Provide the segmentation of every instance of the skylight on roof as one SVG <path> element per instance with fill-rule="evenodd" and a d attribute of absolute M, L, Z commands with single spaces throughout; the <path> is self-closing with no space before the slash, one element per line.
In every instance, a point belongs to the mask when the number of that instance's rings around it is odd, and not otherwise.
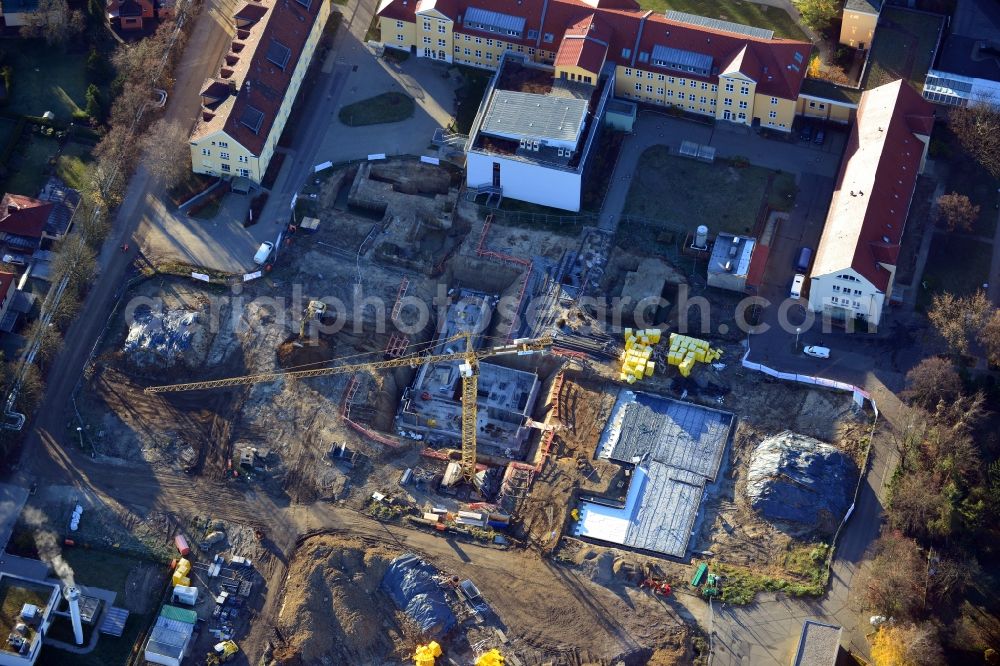
<path fill-rule="evenodd" d="M 311 0 L 296 0 L 298 3 L 307 9 L 309 9 L 311 5 Z"/>
<path fill-rule="evenodd" d="M 266 54 L 267 60 L 277 66 L 282 70 L 284 70 L 290 58 L 291 52 L 289 48 L 277 40 L 272 38 Z"/>
<path fill-rule="evenodd" d="M 240 123 L 252 130 L 255 134 L 259 133 L 264 117 L 264 113 L 260 110 L 252 106 L 248 105 L 241 116 Z"/>

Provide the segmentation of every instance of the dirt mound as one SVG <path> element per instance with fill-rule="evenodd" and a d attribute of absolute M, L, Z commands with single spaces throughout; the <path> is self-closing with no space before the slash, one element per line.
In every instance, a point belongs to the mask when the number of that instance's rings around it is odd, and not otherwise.
<path fill-rule="evenodd" d="M 280 345 L 277 349 L 277 358 L 279 366 L 286 369 L 294 368 L 299 366 L 324 363 L 333 359 L 334 355 L 330 344 L 324 339 L 309 340 L 300 342 L 297 338 L 293 338 Z"/>
<path fill-rule="evenodd" d="M 378 587 L 390 561 L 399 554 L 381 546 L 365 548 L 356 541 L 324 535 L 310 538 L 300 546 L 291 560 L 278 627 L 287 643 L 276 650 L 275 657 L 282 664 L 342 663 L 382 663 L 405 658 L 412 649 L 416 636 L 410 637 L 412 631 L 403 624 L 392 602 Z"/>

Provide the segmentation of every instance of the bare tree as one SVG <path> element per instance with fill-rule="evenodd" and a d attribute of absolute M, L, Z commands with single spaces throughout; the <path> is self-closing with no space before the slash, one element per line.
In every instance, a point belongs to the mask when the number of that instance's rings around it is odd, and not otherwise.
<path fill-rule="evenodd" d="M 989 362 L 993 365 L 1000 366 L 1000 309 L 995 309 L 980 331 L 977 337 L 980 343 L 986 351 Z"/>
<path fill-rule="evenodd" d="M 982 97 L 963 107 L 953 107 L 949 113 L 949 124 L 964 149 L 970 154 L 996 179 L 1000 179 L 1000 110 L 992 104 L 992 98 Z"/>
<path fill-rule="evenodd" d="M 154 177 L 162 180 L 165 187 L 169 188 L 181 181 L 191 169 L 190 147 L 188 141 L 188 134 L 179 122 L 170 122 L 165 119 L 160 119 L 151 125 L 144 135 L 142 141 L 143 163 Z"/>
<path fill-rule="evenodd" d="M 35 359 L 39 366 L 46 367 L 54 360 L 61 346 L 62 339 L 54 326 L 45 324 L 40 319 L 36 319 L 29 326 L 24 335 L 30 342 L 40 338 L 40 342 Z"/>
<path fill-rule="evenodd" d="M 62 242 L 52 263 L 52 271 L 57 280 L 67 276 L 73 289 L 78 290 L 93 280 L 96 272 L 96 256 L 93 250 L 78 236 L 71 236 Z"/>
<path fill-rule="evenodd" d="M 27 38 L 44 38 L 49 45 L 61 45 L 82 32 L 86 26 L 86 19 L 83 13 L 78 10 L 70 11 L 67 0 L 39 0 L 36 10 L 28 14 L 27 22 L 20 30 L 21 36 Z"/>
<path fill-rule="evenodd" d="M 952 351 L 957 354 L 968 354 L 971 337 L 983 329 L 995 309 L 984 291 L 980 290 L 970 296 L 959 297 L 947 292 L 934 295 L 928 317 L 937 331 L 944 339 Z"/>
<path fill-rule="evenodd" d="M 874 557 L 863 573 L 861 589 L 865 607 L 880 614 L 902 620 L 915 616 L 922 606 L 925 582 L 925 560 L 916 542 L 894 531 L 880 537 L 874 544 Z"/>
<path fill-rule="evenodd" d="M 954 192 L 939 196 L 936 202 L 939 217 L 949 231 L 961 230 L 969 232 L 980 214 L 980 206 L 973 204 L 968 196 Z"/>
<path fill-rule="evenodd" d="M 924 359 L 906 374 L 906 388 L 902 395 L 906 399 L 913 403 L 926 409 L 932 409 L 941 401 L 952 400 L 962 393 L 962 384 L 961 379 L 952 362 L 940 357 L 930 357 Z"/>

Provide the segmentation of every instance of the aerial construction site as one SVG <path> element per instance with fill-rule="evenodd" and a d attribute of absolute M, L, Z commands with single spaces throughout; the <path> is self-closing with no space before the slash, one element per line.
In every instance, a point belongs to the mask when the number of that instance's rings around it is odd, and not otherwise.
<path fill-rule="evenodd" d="M 476 204 L 459 189 L 460 175 L 450 167 L 402 159 L 327 169 L 310 182 L 272 266 L 257 277 L 212 276 L 209 282 L 155 274 L 131 287 L 97 349 L 77 405 L 95 454 L 116 461 L 121 505 L 90 497 L 89 509 L 123 521 L 141 507 L 162 518 L 151 539 L 168 552 L 178 534 L 190 545 L 188 587 L 206 587 L 193 609 L 206 624 L 188 654 L 205 655 L 221 640 L 232 640 L 251 663 L 404 664 L 433 641 L 442 651 L 437 663 L 484 664 L 498 653 L 510 664 L 706 664 L 707 644 L 693 622 L 704 605 L 702 590 L 689 584 L 700 563 L 811 584 L 813 571 L 784 566 L 826 539 L 812 517 L 772 519 L 749 491 L 795 472 L 781 469 L 749 482 L 759 458 L 757 447 L 789 430 L 842 454 L 844 492 L 852 490 L 867 420 L 846 394 L 775 382 L 742 367 L 742 333 L 678 337 L 677 290 L 683 285 L 712 300 L 714 293 L 661 255 L 604 229 L 579 225 L 544 231 Z M 594 299 L 632 294 L 641 287 L 662 301 L 651 321 L 637 326 L 633 310 L 619 316 L 592 306 Z M 821 499 L 796 504 L 801 513 L 825 510 Z M 149 500 L 132 473 L 151 475 Z M 39 500 L 41 511 L 57 512 L 62 504 Z"/>

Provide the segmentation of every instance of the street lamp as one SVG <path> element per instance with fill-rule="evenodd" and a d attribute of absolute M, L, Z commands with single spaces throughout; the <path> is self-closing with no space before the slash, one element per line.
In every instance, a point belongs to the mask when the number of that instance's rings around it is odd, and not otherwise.
<path fill-rule="evenodd" d="M 801 331 L 801 327 L 797 327 L 796 330 L 796 337 L 795 346 L 797 352 L 799 348 L 799 338 Z"/>
<path fill-rule="evenodd" d="M 82 427 L 79 426 L 75 428 L 77 432 L 80 440 L 80 445 L 82 450 L 84 448 L 84 444 L 82 434 Z"/>

